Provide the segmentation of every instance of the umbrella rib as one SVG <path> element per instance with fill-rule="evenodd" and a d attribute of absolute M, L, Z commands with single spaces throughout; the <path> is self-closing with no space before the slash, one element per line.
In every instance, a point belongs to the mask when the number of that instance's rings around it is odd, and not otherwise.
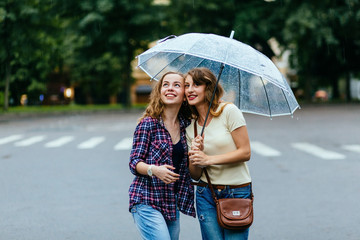
<path fill-rule="evenodd" d="M 179 70 L 183 68 L 185 66 L 187 65 L 185 64 L 188 64 L 192 59 L 193 58 L 189 58 L 186 62 L 186 63 L 184 63 L 179 69 L 178 67 Z M 189 55 L 189 56 L 194 57 L 193 55 Z M 201 63 L 205 60 L 203 59 L 204 60 L 199 63 Z M 198 63 L 197 67 L 199 65 Z M 185 55 L 186 55 L 186 54 L 185 53 Z M 180 72 L 181 72 L 181 71 L 180 70 Z"/>
<path fill-rule="evenodd" d="M 158 52 L 153 56 L 152 56 L 142 63 L 143 64 L 150 60 L 155 56 L 161 53 L 162 52 Z M 139 56 L 141 55 L 137 56 L 137 59 Z M 138 66 L 140 66 L 139 64 Z"/>
<path fill-rule="evenodd" d="M 293 113 L 292 113 L 290 105 L 285 94 L 283 89 L 281 89 L 282 92 L 286 101 L 287 105 L 289 109 L 290 114 L 293 115 Z"/>
<path fill-rule="evenodd" d="M 196 67 L 200 66 L 200 64 L 201 64 L 207 59 L 203 58 L 195 67 L 192 68 L 198 68 Z"/>
<path fill-rule="evenodd" d="M 153 77 L 152 76 L 150 80 L 156 79 L 154 78 L 160 73 L 174 61 L 184 55 L 184 53 L 181 54 L 174 59 L 163 67 L 159 72 L 158 70 L 158 74 L 157 72 Z"/>
<path fill-rule="evenodd" d="M 261 76 L 260 78 L 263 85 L 267 101 L 268 105 L 270 119 L 272 116 L 270 105 L 268 94 L 263 80 Z"/>

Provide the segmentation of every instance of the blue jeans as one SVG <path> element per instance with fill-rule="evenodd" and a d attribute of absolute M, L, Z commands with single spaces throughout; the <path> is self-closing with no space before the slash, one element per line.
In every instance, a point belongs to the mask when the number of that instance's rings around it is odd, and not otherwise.
<path fill-rule="evenodd" d="M 142 239 L 147 240 L 179 240 L 180 228 L 179 210 L 176 210 L 176 221 L 169 221 L 165 220 L 162 214 L 157 210 L 156 210 L 150 206 L 142 204 L 136 204 L 131 210 L 132 216 L 133 214 L 134 221 L 141 235 Z"/>
<path fill-rule="evenodd" d="M 249 233 L 249 229 L 241 230 L 229 230 L 221 228 L 218 224 L 217 219 L 216 212 L 216 208 L 211 192 L 207 185 L 206 187 L 197 186 L 196 197 L 196 206 L 198 219 L 200 223 L 201 232 L 203 240 L 222 240 L 220 239 L 229 240 L 247 240 Z M 220 190 L 214 189 L 217 198 L 251 198 L 251 189 L 250 185 L 245 187 L 231 189 L 227 186 L 224 190 Z"/>

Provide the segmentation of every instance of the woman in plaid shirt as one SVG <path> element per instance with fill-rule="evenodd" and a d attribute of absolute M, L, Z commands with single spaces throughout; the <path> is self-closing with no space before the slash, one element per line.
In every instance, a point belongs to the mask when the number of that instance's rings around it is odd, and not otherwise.
<path fill-rule="evenodd" d="M 191 181 L 188 165 L 188 154 L 185 129 L 190 123 L 190 112 L 186 104 L 186 100 L 184 96 L 184 78 L 182 74 L 171 72 L 167 72 L 159 81 L 153 90 L 150 96 L 150 102 L 139 122 L 135 130 L 133 140 L 133 147 L 130 156 L 129 166 L 131 171 L 135 176 L 129 190 L 130 205 L 129 209 L 133 216 L 136 225 L 143 239 L 154 239 L 169 240 L 179 239 L 180 226 L 179 215 L 179 211 L 191 216 L 195 217 L 194 200 L 194 191 Z"/>

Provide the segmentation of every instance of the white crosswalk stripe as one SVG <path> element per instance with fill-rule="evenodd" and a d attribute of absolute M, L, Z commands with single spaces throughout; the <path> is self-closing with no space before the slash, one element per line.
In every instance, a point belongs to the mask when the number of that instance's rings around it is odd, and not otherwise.
<path fill-rule="evenodd" d="M 133 138 L 125 138 L 123 139 L 118 143 L 114 146 L 114 150 L 130 150 L 132 147 Z"/>
<path fill-rule="evenodd" d="M 15 146 L 19 147 L 23 147 L 32 145 L 39 142 L 43 141 L 46 137 L 41 135 L 42 136 L 34 136 L 27 139 L 21 140 L 23 141 L 15 142 Z"/>
<path fill-rule="evenodd" d="M 95 147 L 101 143 L 105 140 L 105 137 L 101 137 L 103 136 L 99 137 L 93 137 L 88 140 L 84 142 L 83 142 L 77 146 L 77 148 L 82 149 L 90 149 Z"/>
<path fill-rule="evenodd" d="M 324 149 L 315 145 L 308 143 L 304 142 L 301 142 L 297 143 L 292 143 L 291 146 L 301 151 L 303 151 L 310 154 L 323 159 L 330 160 L 344 159 L 346 158 L 345 155 L 339 153 Z"/>
<path fill-rule="evenodd" d="M 256 153 L 263 156 L 270 157 L 280 156 L 281 154 L 281 152 L 277 151 L 277 150 L 270 147 L 260 142 L 256 141 L 251 141 L 251 150 Z"/>
<path fill-rule="evenodd" d="M 293 143 L 289 143 L 292 147 L 298 150 L 322 159 L 329 160 L 346 159 L 346 155 L 335 151 L 333 149 L 329 150 L 307 142 L 297 142 Z M 4 136 L 0 138 L 0 145 L 11 144 L 13 143 L 15 147 L 27 147 L 45 140 L 48 136 L 42 135 L 27 137 L 21 134 L 13 134 L 15 135 Z M 251 141 L 251 149 L 253 153 L 266 157 L 277 157 L 282 155 L 282 152 L 260 141 Z M 96 147 L 107 139 L 103 136 L 95 136 L 88 139 L 83 139 L 76 147 L 79 149 L 92 149 Z M 75 140 L 76 136 L 61 136 L 42 145 L 47 148 L 59 148 Z M 114 151 L 131 150 L 133 141 L 133 137 L 125 137 L 113 145 Z M 347 145 L 343 145 L 337 149 L 339 150 L 360 153 L 360 144 L 349 144 Z M 72 144 L 68 146 L 73 147 Z"/>
<path fill-rule="evenodd" d="M 62 137 L 61 137 L 53 141 L 46 143 L 44 146 L 48 148 L 53 148 L 60 147 L 74 140 L 74 137 L 72 136 L 64 136 Z"/>
<path fill-rule="evenodd" d="M 358 153 L 360 153 L 360 145 L 343 145 L 342 148 L 346 150 Z"/>
<path fill-rule="evenodd" d="M 23 138 L 23 135 L 12 135 L 7 137 L 1 138 L 0 139 L 0 145 L 1 145 L 15 141 L 19 140 L 19 139 Z"/>

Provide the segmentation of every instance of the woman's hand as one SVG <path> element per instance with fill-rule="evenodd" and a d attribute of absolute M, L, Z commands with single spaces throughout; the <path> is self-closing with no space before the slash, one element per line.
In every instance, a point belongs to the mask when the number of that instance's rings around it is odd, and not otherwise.
<path fill-rule="evenodd" d="M 211 157 L 207 155 L 202 151 L 198 150 L 190 150 L 189 153 L 189 159 L 192 165 L 202 168 L 207 167 L 205 166 L 211 165 Z"/>
<path fill-rule="evenodd" d="M 191 149 L 192 150 L 198 150 L 203 151 L 204 147 L 203 140 L 203 138 L 199 135 L 197 136 L 192 140 Z"/>
<path fill-rule="evenodd" d="M 170 170 L 175 170 L 175 168 L 173 166 L 169 165 L 163 165 L 159 166 L 153 166 L 152 169 L 153 175 L 154 175 L 166 184 L 169 184 L 177 181 L 178 180 L 179 180 L 180 175 L 175 173 L 172 171 Z"/>

